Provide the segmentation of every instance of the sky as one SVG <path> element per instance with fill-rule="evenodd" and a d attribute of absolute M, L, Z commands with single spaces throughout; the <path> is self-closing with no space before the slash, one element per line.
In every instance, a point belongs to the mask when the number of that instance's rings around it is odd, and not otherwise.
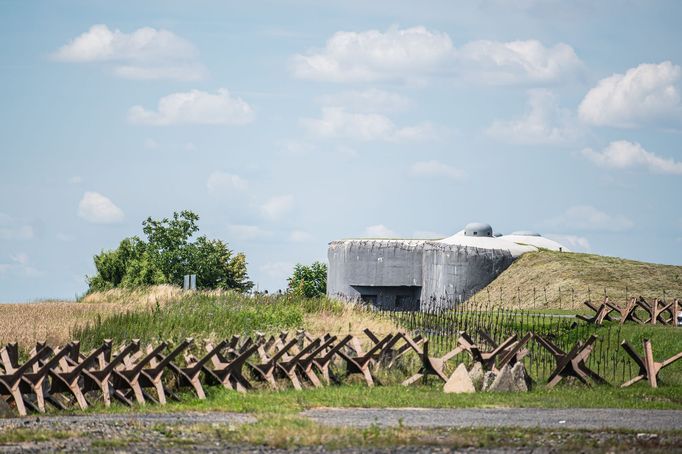
<path fill-rule="evenodd" d="M 249 276 L 261 290 L 283 289 L 294 264 L 325 260 L 329 241 L 352 237 L 437 238 L 452 235 L 470 221 L 489 222 L 498 233 L 534 229 L 574 250 L 682 266 L 682 44 L 682 3 L 675 1 L 561 1 L 557 0 L 387 1 L 18 1 L 0 1 L 0 302 L 76 297 L 87 289 L 86 276 L 94 274 L 93 254 L 116 247 L 122 238 L 141 234 L 141 222 L 149 216 L 161 219 L 186 208 L 199 214 L 201 232 L 247 254 Z"/>

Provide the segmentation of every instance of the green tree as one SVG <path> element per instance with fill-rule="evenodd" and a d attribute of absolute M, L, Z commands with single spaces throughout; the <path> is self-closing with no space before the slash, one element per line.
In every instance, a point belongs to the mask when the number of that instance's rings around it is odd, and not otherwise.
<path fill-rule="evenodd" d="M 160 220 L 155 220 L 150 217 L 143 222 L 143 231 L 147 238 L 147 247 L 149 258 L 157 269 L 166 277 L 168 282 L 177 284 L 181 283 L 185 274 L 194 274 L 190 261 L 193 254 L 194 245 L 190 241 L 191 237 L 199 230 L 197 223 L 199 216 L 192 212 L 186 210 L 179 213 L 174 212 L 172 219 L 164 218 Z"/>
<path fill-rule="evenodd" d="M 234 254 L 225 243 L 219 240 L 210 240 L 201 235 L 191 246 L 188 261 L 188 269 L 193 270 L 193 274 L 197 274 L 197 288 L 209 288 L 234 289 L 240 291 L 249 291 L 254 285 L 248 279 L 245 254 L 241 253 Z"/>
<path fill-rule="evenodd" d="M 288 280 L 288 290 L 306 297 L 312 298 L 326 295 L 327 281 L 327 264 L 317 261 L 308 266 L 301 264 L 297 264 L 294 268 L 292 276 Z"/>
<path fill-rule="evenodd" d="M 254 285 L 248 278 L 246 258 L 243 253 L 233 253 L 223 241 L 209 239 L 202 235 L 192 242 L 193 235 L 199 231 L 197 224 L 199 216 L 190 211 L 174 212 L 172 219 L 165 218 L 158 220 L 149 218 L 142 223 L 146 241 L 136 237 L 124 238 L 117 249 L 102 252 L 93 258 L 97 272 L 94 276 L 88 277 L 89 291 L 106 290 L 117 287 L 136 287 L 166 283 L 181 285 L 184 274 L 197 274 L 197 288 L 208 289 L 220 288 L 247 291 Z"/>

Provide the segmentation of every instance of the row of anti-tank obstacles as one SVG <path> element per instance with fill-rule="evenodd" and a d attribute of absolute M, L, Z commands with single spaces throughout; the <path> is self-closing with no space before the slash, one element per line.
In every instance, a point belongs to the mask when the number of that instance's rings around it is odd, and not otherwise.
<path fill-rule="evenodd" d="M 306 386 L 319 387 L 336 383 L 351 375 L 360 375 L 369 387 L 374 386 L 376 379 L 373 373 L 379 368 L 392 369 L 401 357 L 411 352 L 418 356 L 420 366 L 417 373 L 402 382 L 406 386 L 432 375 L 446 383 L 454 378 L 446 375 L 445 364 L 461 352 L 468 352 L 479 371 L 498 374 L 522 362 L 528 351 L 525 347 L 532 338 L 554 356 L 557 365 L 546 383 L 551 388 L 567 377 L 572 377 L 585 384 L 607 382 L 585 364 L 598 336 L 592 335 L 584 342 L 578 342 L 569 352 L 564 352 L 547 337 L 529 333 L 520 338 L 515 334 L 498 343 L 487 332 L 479 331 L 481 343 L 477 343 L 465 332 L 460 332 L 456 348 L 441 357 L 432 357 L 429 353 L 429 341 L 419 335 L 413 337 L 403 332 L 378 337 L 368 329 L 364 329 L 370 346 L 366 351 L 358 337 L 348 335 L 342 338 L 329 334 L 314 338 L 302 330 L 290 338 L 286 331 L 270 338 L 262 334 L 242 339 L 239 335 L 215 344 L 207 341 L 204 345 L 206 354 L 200 358 L 187 353 L 194 340 L 188 338 L 168 352 L 169 344 L 149 345 L 143 351 L 138 340 L 124 344 L 116 351 L 108 340 L 88 354 L 81 354 L 79 342 L 72 342 L 63 347 L 54 349 L 43 343 L 36 344 L 26 361 L 20 364 L 18 346 L 15 342 L 0 349 L 0 358 L 4 371 L 0 371 L 0 398 L 14 406 L 20 415 L 27 415 L 27 409 L 45 413 L 47 403 L 58 409 L 66 409 L 75 404 L 82 410 L 98 400 L 108 407 L 113 399 L 129 406 L 151 402 L 164 405 L 168 399 L 180 400 L 176 392 L 183 389 L 191 389 L 199 399 L 205 399 L 204 385 L 216 385 L 241 392 L 254 388 L 255 381 L 261 382 L 273 389 L 281 389 L 282 379 L 298 390 Z M 640 356 L 625 340 L 621 345 L 640 368 L 638 375 L 622 385 L 627 386 L 646 378 L 652 387 L 657 387 L 657 375 L 661 369 L 682 357 L 682 352 L 662 362 L 654 362 L 651 344 L 647 339 L 644 343 L 644 356 Z M 178 358 L 184 355 L 184 363 L 180 366 Z"/>
<path fill-rule="evenodd" d="M 601 326 L 605 320 L 612 321 L 617 321 L 621 324 L 628 322 L 632 322 L 640 324 L 651 324 L 674 325 L 678 323 L 677 318 L 682 312 L 682 303 L 678 298 L 668 302 L 657 298 L 650 302 L 646 301 L 642 296 L 630 298 L 622 305 L 611 302 L 607 296 L 598 306 L 589 301 L 583 303 L 595 313 L 591 316 L 587 316 L 579 314 L 575 316 L 589 323 Z"/>

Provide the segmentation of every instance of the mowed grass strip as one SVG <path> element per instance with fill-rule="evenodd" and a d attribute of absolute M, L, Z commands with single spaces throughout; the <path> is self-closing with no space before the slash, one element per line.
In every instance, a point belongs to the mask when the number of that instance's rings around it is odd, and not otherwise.
<path fill-rule="evenodd" d="M 405 387 L 398 385 L 379 386 L 370 388 L 358 383 L 298 391 L 291 389 L 276 391 L 261 389 L 242 394 L 217 387 L 206 388 L 207 400 L 200 400 L 189 393 L 180 393 L 180 402 L 169 402 L 166 406 L 152 405 L 126 407 L 114 402 L 108 409 L 98 404 L 90 408 L 85 413 L 123 413 L 136 412 L 171 413 L 189 411 L 205 412 L 222 411 L 261 415 L 265 414 L 294 415 L 307 409 L 328 407 L 349 408 L 621 408 L 644 409 L 682 409 L 682 386 L 674 385 L 653 389 L 642 383 L 626 389 L 604 386 L 590 388 L 580 385 L 563 385 L 550 390 L 541 385 L 526 393 L 502 393 L 444 394 L 442 384 L 432 381 L 427 384 L 422 384 Z M 58 414 L 80 414 L 84 412 L 75 409 L 65 413 L 61 410 Z"/>

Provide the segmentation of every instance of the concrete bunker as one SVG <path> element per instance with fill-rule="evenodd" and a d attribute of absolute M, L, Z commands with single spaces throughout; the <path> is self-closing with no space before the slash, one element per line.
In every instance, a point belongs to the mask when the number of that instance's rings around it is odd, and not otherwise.
<path fill-rule="evenodd" d="M 462 302 L 487 285 L 508 267 L 518 256 L 548 245 L 566 251 L 560 244 L 535 234 L 531 236 L 518 231 L 514 235 L 496 236 L 491 226 L 483 223 L 470 223 L 454 235 L 440 240 L 350 239 L 333 241 L 329 244 L 328 253 L 329 266 L 327 288 L 330 297 L 361 301 L 386 310 L 423 310 L 448 308 Z"/>

